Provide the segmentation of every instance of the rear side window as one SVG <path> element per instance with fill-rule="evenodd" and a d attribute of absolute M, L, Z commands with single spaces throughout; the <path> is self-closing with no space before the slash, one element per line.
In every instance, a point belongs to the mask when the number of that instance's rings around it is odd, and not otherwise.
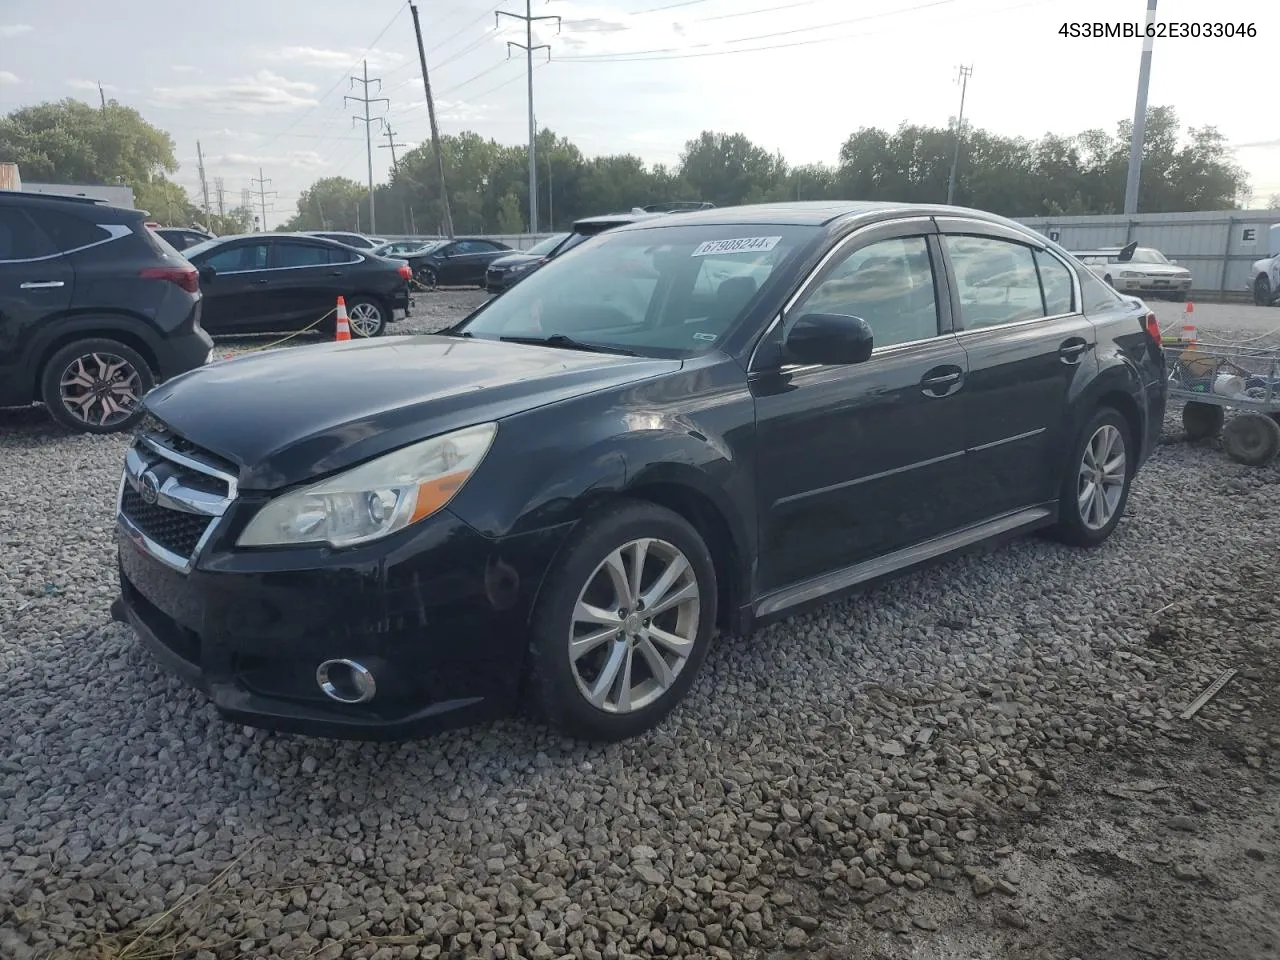
<path fill-rule="evenodd" d="M 1086 268 L 1078 273 L 1081 285 L 1083 310 L 1086 314 L 1090 314 L 1120 309 L 1125 303 L 1111 287 Z"/>
<path fill-rule="evenodd" d="M 27 260 L 49 256 L 57 252 L 52 243 L 27 215 L 26 212 L 16 207 L 0 206 L 0 262 L 5 261 Z"/>
<path fill-rule="evenodd" d="M 214 267 L 219 273 L 266 269 L 268 261 L 268 247 L 266 243 L 250 243 L 215 252 L 204 261 L 206 265 Z"/>
<path fill-rule="evenodd" d="M 328 263 L 335 264 L 351 263 L 356 262 L 361 258 L 354 250 L 335 248 L 328 249 Z"/>
<path fill-rule="evenodd" d="M 32 217 L 42 230 L 51 239 L 57 251 L 66 252 L 85 247 L 111 238 L 110 232 L 94 223 L 60 211 L 48 209 L 31 210 Z"/>
<path fill-rule="evenodd" d="M 1045 315 L 1035 258 L 1030 247 L 990 237 L 950 235 L 943 237 L 955 270 L 957 291 L 961 302 L 961 319 L 964 330 L 978 329 L 1039 318 Z"/>
<path fill-rule="evenodd" d="M 1047 316 L 1057 316 L 1072 313 L 1074 308 L 1074 291 L 1069 268 L 1054 256 L 1045 251 L 1036 251 L 1034 255 L 1039 271 Z"/>
<path fill-rule="evenodd" d="M 317 266 L 326 265 L 332 262 L 330 258 L 330 248 L 325 246 L 285 241 L 281 241 L 276 243 L 276 251 L 275 266 L 280 268 Z"/>

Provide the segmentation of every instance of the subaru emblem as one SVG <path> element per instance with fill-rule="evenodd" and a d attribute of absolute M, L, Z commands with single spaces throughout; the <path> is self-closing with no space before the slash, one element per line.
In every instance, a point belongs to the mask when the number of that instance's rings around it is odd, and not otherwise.
<path fill-rule="evenodd" d="M 156 504 L 159 494 L 159 482 L 157 477 L 152 471 L 148 470 L 141 475 L 139 482 L 139 493 L 143 501 L 148 505 L 152 505 Z"/>

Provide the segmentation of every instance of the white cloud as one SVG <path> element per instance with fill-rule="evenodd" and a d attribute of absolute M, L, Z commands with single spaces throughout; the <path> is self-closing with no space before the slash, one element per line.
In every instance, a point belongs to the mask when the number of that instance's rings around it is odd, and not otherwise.
<path fill-rule="evenodd" d="M 74 89 L 96 92 L 98 91 L 99 85 L 96 81 L 81 79 L 71 79 L 67 81 L 67 85 Z M 103 91 L 113 91 L 118 88 L 111 84 L 102 84 Z"/>
<path fill-rule="evenodd" d="M 19 77 L 15 74 L 9 71 L 0 70 L 0 85 L 12 85 L 21 83 Z"/>
<path fill-rule="evenodd" d="M 207 165 L 222 168 L 243 168 L 255 170 L 259 167 L 278 169 L 283 166 L 301 170 L 312 170 L 326 166 L 326 160 L 319 152 L 310 150 L 302 150 L 279 154 L 252 154 L 237 152 L 230 152 L 217 155 L 206 155 L 205 160 Z"/>
<path fill-rule="evenodd" d="M 251 76 L 233 79 L 225 84 L 197 84 L 168 87 L 157 87 L 153 92 L 153 102 L 161 106 L 180 108 L 199 108 L 212 112 L 258 114 L 285 112 L 301 107 L 312 106 L 317 102 L 313 95 L 317 86 L 308 82 L 291 80 L 267 70 L 262 70 Z"/>
<path fill-rule="evenodd" d="M 25 24 L 0 24 L 0 39 L 11 39 L 29 32 L 33 30 L 32 26 Z"/>
<path fill-rule="evenodd" d="M 176 64 L 171 66 L 171 68 L 174 72 L 183 73 L 195 73 L 200 72 L 199 68 L 191 65 L 181 64 Z"/>
<path fill-rule="evenodd" d="M 400 53 L 375 49 L 362 53 L 357 50 L 344 50 L 303 46 L 286 46 L 266 53 L 263 58 L 272 61 L 282 61 L 307 66 L 341 69 L 355 66 L 362 60 L 366 60 L 371 68 L 381 69 L 397 66 L 405 61 L 406 57 Z"/>

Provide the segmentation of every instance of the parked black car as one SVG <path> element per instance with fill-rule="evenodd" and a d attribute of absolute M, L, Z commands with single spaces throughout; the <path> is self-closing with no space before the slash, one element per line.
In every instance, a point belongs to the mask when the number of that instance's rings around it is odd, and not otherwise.
<path fill-rule="evenodd" d="M 409 268 L 399 261 L 380 258 L 334 241 L 303 234 L 269 233 L 221 237 L 187 249 L 184 256 L 199 269 L 206 295 L 202 323 L 213 334 L 302 330 L 334 311 L 337 296 L 345 296 L 352 336 L 379 337 L 396 317 L 395 311 L 409 311 L 411 304 L 408 288 Z M 331 335 L 336 321 L 330 316 L 316 328 Z"/>
<path fill-rule="evenodd" d="M 525 698 L 538 714 L 574 736 L 621 739 L 655 725 L 687 692 L 717 630 L 739 632 L 842 592 L 986 541 L 1042 528 L 1074 546 L 1100 545 L 1120 522 L 1133 477 L 1160 435 L 1167 388 L 1155 315 L 1118 295 L 1047 239 L 1007 219 L 956 207 L 824 202 L 717 209 L 622 226 L 556 259 L 443 334 L 270 352 L 210 366 L 160 386 L 145 403 L 157 420 L 128 453 L 119 511 L 122 598 L 115 608 L 165 664 L 208 692 L 223 715 L 237 722 L 325 735 L 373 738 L 412 735 L 491 715 Z"/>
<path fill-rule="evenodd" d="M 451 241 L 442 241 L 419 252 L 398 257 L 410 264 L 415 280 L 423 286 L 431 288 L 438 286 L 484 286 L 486 269 L 492 261 L 512 252 L 511 248 L 500 242 L 483 238 L 457 238 Z"/>
<path fill-rule="evenodd" d="M 575 221 L 571 233 L 556 235 L 523 252 L 502 257 L 492 262 L 486 272 L 484 286 L 491 293 L 500 293 L 528 275 L 552 258 L 564 254 L 588 239 L 612 228 L 659 216 L 661 212 L 638 210 L 634 212 L 592 216 Z M 557 237 L 561 239 L 545 252 L 539 250 Z"/>
<path fill-rule="evenodd" d="M 0 407 L 43 402 L 54 419 L 65 427 L 95 434 L 129 429 L 142 417 L 138 401 L 157 382 L 206 363 L 213 343 L 200 327 L 201 297 L 196 269 L 146 227 L 142 211 L 112 207 L 89 199 L 0 191 Z"/>
<path fill-rule="evenodd" d="M 385 243 L 382 238 L 372 238 L 359 233 L 343 231 L 303 231 L 302 235 L 311 236 L 334 241 L 364 251 L 370 251 Z"/>
<path fill-rule="evenodd" d="M 191 228 L 153 227 L 154 232 L 160 236 L 175 250 L 180 252 L 197 244 L 213 239 L 213 235 Z"/>

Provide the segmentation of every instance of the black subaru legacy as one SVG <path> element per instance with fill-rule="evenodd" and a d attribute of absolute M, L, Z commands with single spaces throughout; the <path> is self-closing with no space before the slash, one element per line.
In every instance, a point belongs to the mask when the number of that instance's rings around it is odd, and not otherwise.
<path fill-rule="evenodd" d="M 1167 396 L 1156 320 L 1140 302 L 1123 299 L 1046 238 L 1003 218 L 955 207 L 825 202 L 722 208 L 621 226 L 563 255 L 439 335 L 379 338 L 250 355 L 176 377 L 147 396 L 149 421 L 127 453 L 118 511 L 121 598 L 115 608 L 159 659 L 208 694 L 224 716 L 237 722 L 332 737 L 410 737 L 524 706 L 562 731 L 588 739 L 621 739 L 651 728 L 682 700 L 717 634 L 743 631 L 867 583 L 994 539 L 1041 529 L 1082 548 L 1102 544 L 1122 517 L 1134 474 L 1156 444 Z"/>

